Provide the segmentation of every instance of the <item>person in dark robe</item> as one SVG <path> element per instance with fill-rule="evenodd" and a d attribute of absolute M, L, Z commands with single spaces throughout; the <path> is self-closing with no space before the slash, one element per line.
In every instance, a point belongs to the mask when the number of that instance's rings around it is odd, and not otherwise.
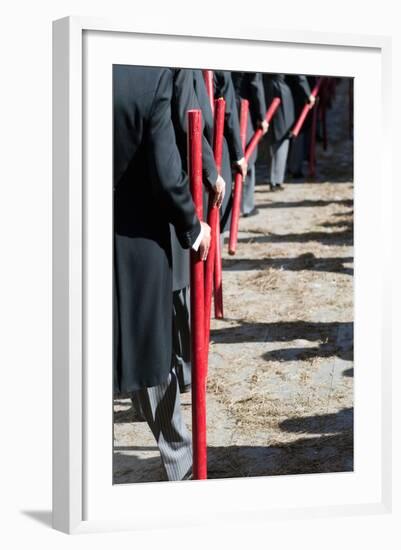
<path fill-rule="evenodd" d="M 304 177 L 303 170 L 303 162 L 305 158 L 305 134 L 310 129 L 308 124 L 310 117 L 307 118 L 300 132 L 296 138 L 291 140 L 288 162 L 288 171 L 292 178 L 297 179 Z M 295 121 L 297 120 L 306 104 L 311 101 L 311 90 L 308 79 L 305 75 L 286 75 L 286 80 L 291 90 L 294 102 L 294 107 Z"/>
<path fill-rule="evenodd" d="M 113 185 L 114 199 L 113 350 L 114 394 L 135 394 L 140 406 L 157 442 L 166 476 L 170 480 L 180 480 L 189 477 L 192 465 L 191 437 L 182 419 L 177 377 L 172 362 L 172 261 L 169 223 L 173 225 L 182 247 L 198 249 L 201 258 L 206 259 L 210 240 L 210 228 L 197 218 L 186 175 L 183 171 L 171 117 L 171 100 L 173 89 L 173 76 L 171 70 L 120 65 L 113 65 Z"/>
<path fill-rule="evenodd" d="M 247 164 L 245 160 L 244 153 L 240 138 L 239 120 L 234 88 L 230 71 L 213 71 L 214 95 L 216 100 L 220 97 L 224 98 L 226 103 L 222 160 L 222 175 L 226 183 L 226 193 L 220 211 L 220 228 L 222 235 L 229 229 L 231 220 L 233 182 L 233 173 L 240 172 L 245 179 L 247 171 Z"/>
<path fill-rule="evenodd" d="M 280 98 L 281 102 L 271 122 L 271 130 L 267 133 L 267 138 L 269 165 L 269 170 L 268 179 L 271 191 L 282 190 L 284 180 L 290 140 L 290 133 L 295 122 L 295 112 L 294 101 L 291 89 L 284 74 L 280 74 L 264 73 L 263 78 L 266 98 L 269 105 L 276 96 Z M 303 85 L 299 75 L 294 75 L 294 78 L 300 87 Z M 311 97 L 310 101 L 314 101 Z"/>
<path fill-rule="evenodd" d="M 249 113 L 247 126 L 246 143 L 248 144 L 256 129 L 261 127 L 264 135 L 268 129 L 268 125 L 265 120 L 266 110 L 266 105 L 262 74 L 249 72 L 233 72 L 232 77 L 238 109 L 240 113 L 240 106 L 242 98 L 248 100 L 249 104 Z M 248 169 L 243 188 L 242 205 L 241 209 L 244 217 L 256 215 L 258 211 L 255 206 L 254 200 L 255 182 L 256 177 L 255 164 L 257 156 L 257 147 L 248 162 Z"/>
<path fill-rule="evenodd" d="M 172 226 L 171 235 L 173 263 L 173 357 L 181 392 L 188 392 L 191 386 L 190 316 L 190 305 L 189 286 L 190 282 L 189 263 L 189 250 L 182 247 Z M 172 118 L 177 144 L 184 169 L 186 169 L 188 161 L 187 154 L 187 111 L 193 109 L 202 110 L 195 89 L 195 72 L 191 69 L 172 69 L 173 75 L 173 91 L 171 107 L 172 111 Z M 202 167 L 204 187 L 204 217 L 206 221 L 209 193 L 213 198 L 213 204 L 220 206 L 224 197 L 225 187 L 225 181 L 218 173 L 214 159 L 213 148 L 213 126 L 211 129 L 205 122 L 205 116 L 202 111 L 202 124 L 203 128 L 202 143 Z"/>

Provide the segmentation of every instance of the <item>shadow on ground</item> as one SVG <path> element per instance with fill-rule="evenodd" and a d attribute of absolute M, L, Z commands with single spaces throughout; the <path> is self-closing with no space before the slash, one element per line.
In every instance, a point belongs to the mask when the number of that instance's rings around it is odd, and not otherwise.
<path fill-rule="evenodd" d="M 341 472 L 353 472 L 353 408 L 346 408 L 334 414 L 320 415 L 287 419 L 280 423 L 282 431 L 305 435 L 293 442 L 266 444 L 266 446 L 236 445 L 224 447 L 208 447 L 208 479 L 214 479 L 263 476 Z M 157 451 L 157 447 L 148 448 L 134 447 L 119 447 L 114 454 L 115 466 L 118 473 L 118 483 L 132 483 L 162 480 L 160 457 L 141 458 L 122 454 L 121 451 L 138 450 L 148 450 Z"/>
<path fill-rule="evenodd" d="M 278 208 L 319 207 L 323 207 L 335 204 L 342 206 L 349 207 L 353 206 L 353 199 L 327 200 L 320 199 L 316 200 L 305 199 L 301 201 L 274 201 L 262 203 L 257 204 L 258 209 L 269 208 Z"/>
<path fill-rule="evenodd" d="M 294 258 L 286 258 L 234 259 L 228 258 L 223 260 L 223 269 L 227 271 L 242 271 L 274 269 L 279 270 L 283 269 L 287 271 L 306 271 L 329 272 L 340 273 L 353 276 L 353 268 L 343 265 L 354 261 L 352 257 L 337 257 L 321 258 L 317 257 L 312 253 L 306 253 Z"/>
<path fill-rule="evenodd" d="M 119 484 L 130 483 L 142 483 L 152 481 L 164 481 L 164 476 L 160 456 L 144 457 L 131 454 L 124 454 L 124 452 L 130 451 L 131 447 L 119 447 L 114 449 L 113 460 L 113 483 Z M 137 451 L 144 451 L 149 450 L 158 451 L 157 447 L 152 448 L 146 447 L 138 447 Z"/>
<path fill-rule="evenodd" d="M 292 418 L 282 421 L 279 425 L 281 430 L 294 433 L 310 433 L 315 434 L 326 433 L 336 433 L 351 430 L 353 429 L 353 408 L 345 408 L 337 413 L 333 413 L 321 415 Z"/>
<path fill-rule="evenodd" d="M 316 231 L 301 233 L 277 234 L 272 233 L 238 238 L 238 242 L 249 243 L 299 243 L 316 242 L 324 245 L 333 246 L 339 246 L 346 245 L 351 246 L 353 243 L 353 225 L 351 224 L 342 223 L 341 226 L 346 226 L 345 230 L 339 231 L 326 232 L 322 231 Z"/>
<path fill-rule="evenodd" d="M 345 360 L 353 360 L 353 322 L 312 322 L 298 321 L 288 322 L 256 323 L 239 320 L 235 320 L 240 324 L 211 331 L 211 338 L 216 343 L 267 342 L 290 342 L 298 340 L 304 340 L 318 343 L 318 347 L 310 347 L 282 348 L 264 353 L 262 357 L 266 360 L 283 361 L 302 360 L 314 357 L 327 357 L 336 356 Z"/>

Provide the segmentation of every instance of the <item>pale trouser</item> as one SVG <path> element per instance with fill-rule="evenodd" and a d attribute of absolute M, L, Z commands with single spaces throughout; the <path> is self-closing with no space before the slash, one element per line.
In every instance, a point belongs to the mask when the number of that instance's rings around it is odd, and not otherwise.
<path fill-rule="evenodd" d="M 280 142 L 276 142 L 272 144 L 268 147 L 269 159 L 270 170 L 269 171 L 269 182 L 273 185 L 282 184 L 284 180 L 287 159 L 289 146 L 289 139 L 287 138 Z"/>
<path fill-rule="evenodd" d="M 242 204 L 241 210 L 243 214 L 248 214 L 254 209 L 255 205 L 254 201 L 255 181 L 256 177 L 255 176 L 255 164 L 253 163 L 248 171 L 243 187 Z"/>
<path fill-rule="evenodd" d="M 156 440 L 160 453 L 163 466 L 168 480 L 173 481 L 182 480 L 192 466 L 192 439 L 182 417 L 180 406 L 180 392 L 177 377 L 173 368 L 166 382 L 154 387 L 141 389 L 132 393 L 133 402 L 139 407 L 149 426 Z"/>

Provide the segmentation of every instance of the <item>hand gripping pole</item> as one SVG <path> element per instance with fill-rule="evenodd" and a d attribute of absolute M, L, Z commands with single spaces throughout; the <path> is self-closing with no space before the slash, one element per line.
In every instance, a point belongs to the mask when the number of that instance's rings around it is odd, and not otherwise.
<path fill-rule="evenodd" d="M 309 112 L 313 107 L 310 103 L 307 103 L 302 110 L 298 119 L 291 132 L 291 137 L 297 137 L 299 134 L 306 118 Z M 316 99 L 323 80 L 323 77 L 320 77 L 317 82 L 311 93 Z"/>
<path fill-rule="evenodd" d="M 260 128 L 258 128 L 253 135 L 246 149 L 245 154 L 245 158 L 248 163 L 256 147 L 261 139 L 263 135 L 263 130 Z M 277 110 L 281 102 L 281 98 L 275 97 L 272 101 L 266 113 L 265 118 L 266 122 L 269 124 Z"/>

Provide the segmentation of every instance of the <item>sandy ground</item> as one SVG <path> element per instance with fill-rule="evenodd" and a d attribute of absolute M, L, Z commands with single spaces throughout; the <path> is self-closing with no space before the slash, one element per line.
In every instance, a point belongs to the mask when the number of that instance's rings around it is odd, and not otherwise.
<path fill-rule="evenodd" d="M 207 395 L 208 429 L 208 478 L 220 478 L 286 474 L 350 471 L 353 467 L 353 221 L 352 142 L 348 139 L 346 85 L 338 86 L 337 99 L 329 115 L 329 146 L 326 152 L 318 145 L 318 173 L 315 181 L 288 182 L 283 192 L 271 193 L 263 182 L 267 168 L 260 163 L 257 172 L 256 202 L 260 212 L 257 216 L 241 219 L 237 254 L 233 257 L 223 251 L 225 320 L 212 322 Z M 162 470 L 156 445 L 146 423 L 133 421 L 130 400 L 115 400 L 114 482 L 119 483 L 154 481 L 162 480 Z M 191 427 L 191 394 L 183 394 L 182 406 L 187 426 Z"/>

